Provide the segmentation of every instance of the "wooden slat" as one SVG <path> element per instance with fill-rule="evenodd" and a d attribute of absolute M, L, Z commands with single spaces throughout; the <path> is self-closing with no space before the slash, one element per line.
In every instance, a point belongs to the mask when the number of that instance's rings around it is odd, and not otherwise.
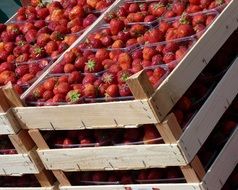
<path fill-rule="evenodd" d="M 168 113 L 189 87 L 205 67 L 219 49 L 238 26 L 238 17 L 237 13 L 238 1 L 236 0 L 232 0 L 230 3 L 211 26 L 209 28 L 192 49 L 187 54 L 176 69 L 167 77 L 156 91 L 156 92 L 150 101 L 157 103 L 158 107 L 158 111 L 160 114 L 160 121 L 162 121 Z"/>
<path fill-rule="evenodd" d="M 95 170 L 106 170 L 141 169 L 154 167 L 177 166 L 186 165 L 184 159 L 176 145 L 157 144 L 159 145 L 131 145 L 119 146 L 97 147 L 66 149 L 42 150 L 38 150 L 38 153 L 46 168 L 51 170 L 60 169 L 66 171 L 78 171 L 82 170 L 86 171 Z"/>
<path fill-rule="evenodd" d="M 13 175 L 26 174 L 30 174 L 39 173 L 39 172 L 35 165 L 31 160 L 28 155 L 29 154 L 17 154 L 15 155 L 1 155 L 0 158 L 0 175 Z"/>
<path fill-rule="evenodd" d="M 237 94 L 238 92 L 238 86 L 236 81 L 238 81 L 238 57 L 233 64 L 229 69 L 210 96 L 196 115 L 190 123 L 184 132 L 178 143 L 185 155 L 189 162 L 198 151 L 209 135 L 212 131 L 223 114 L 227 109 Z"/>
<path fill-rule="evenodd" d="M 177 143 L 177 140 L 181 137 L 182 133 L 182 130 L 174 114 L 172 113 L 170 114 L 169 114 L 163 123 L 159 124 L 156 125 L 156 126 L 162 137 L 165 143 Z M 184 166 L 182 166 L 180 167 L 183 174 L 187 182 L 190 183 L 200 182 L 203 177 L 204 177 L 205 173 L 204 167 L 202 165 L 198 157 L 194 155 L 194 159 L 190 162 L 186 162 L 191 164 Z"/>
<path fill-rule="evenodd" d="M 32 138 L 40 150 L 41 149 L 45 150 L 49 149 L 49 148 L 44 139 L 39 130 L 35 129 L 36 130 L 29 130 L 29 134 Z M 52 171 L 57 180 L 59 181 L 61 185 L 68 186 L 70 186 L 71 185 L 69 181 L 63 172 L 59 170 L 54 170 Z"/>
<path fill-rule="evenodd" d="M 9 134 L 9 139 L 10 139 L 13 145 L 19 154 L 20 153 L 26 153 L 32 149 L 35 145 L 35 144 L 31 138 L 30 137 L 27 131 L 23 130 L 20 130 L 18 134 L 10 135 Z"/>
<path fill-rule="evenodd" d="M 237 149 L 238 135 L 238 128 L 236 128 L 236 129 L 232 136 L 226 144 L 211 167 L 210 168 L 207 173 L 203 180 L 203 183 L 204 189 L 213 190 L 219 190 L 222 188 L 226 181 L 229 176 L 238 163 L 238 153 Z"/>
<path fill-rule="evenodd" d="M 64 186 L 60 187 L 60 190 L 202 190 L 199 184 L 192 184 L 194 183 L 188 184 L 181 184 L 177 183 L 179 184 L 150 184 L 132 185 L 110 185 L 104 186 L 106 185 L 96 186 L 73 186 L 69 187 Z"/>
<path fill-rule="evenodd" d="M 17 134 L 15 133 L 19 132 L 20 128 L 19 124 L 17 124 L 17 122 L 12 112 L 13 111 L 9 109 L 6 113 L 0 113 L 0 135 L 4 135 Z"/>
<path fill-rule="evenodd" d="M 70 105 L 53 107 L 49 106 L 43 107 L 19 107 L 14 109 L 16 116 L 27 126 L 22 126 L 23 128 L 32 129 L 38 129 L 45 130 L 43 129 L 54 130 L 83 129 L 88 128 L 112 128 L 120 126 L 128 125 L 133 125 L 151 123 L 157 123 L 156 119 L 147 101 L 145 100 L 136 100 L 132 101 L 113 102 L 90 104 L 74 105 Z"/>

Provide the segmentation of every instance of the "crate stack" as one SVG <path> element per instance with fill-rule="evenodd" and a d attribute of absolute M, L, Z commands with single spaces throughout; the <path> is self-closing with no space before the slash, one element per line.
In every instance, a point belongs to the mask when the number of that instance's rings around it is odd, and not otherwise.
<path fill-rule="evenodd" d="M 220 59 L 219 53 L 224 52 L 236 43 L 237 35 L 238 18 L 236 14 L 238 5 L 238 1 L 231 0 L 203 35 L 196 42 L 172 72 L 164 76 L 164 80 L 156 89 L 152 86 L 145 69 L 128 78 L 127 83 L 135 99 L 123 101 L 69 105 L 35 107 L 31 106 L 24 106 L 24 102 L 14 93 L 11 87 L 6 87 L 0 94 L 3 99 L 1 107 L 3 112 L 0 116 L 2 120 L 3 134 L 7 134 L 21 157 L 31 160 L 29 166 L 19 169 L 24 174 L 32 165 L 38 169 L 29 173 L 36 173 L 43 172 L 48 181 L 48 171 L 52 171 L 59 183 L 58 189 L 65 190 L 95 190 L 105 189 L 116 190 L 158 189 L 163 190 L 175 189 L 188 190 L 221 189 L 237 164 L 238 160 L 238 153 L 236 149 L 238 137 L 238 129 L 234 127 L 227 135 L 221 148 L 216 154 L 207 168 L 201 160 L 203 160 L 201 152 L 207 143 L 207 139 L 212 138 L 214 131 L 224 124 L 223 118 L 230 114 L 236 114 L 236 109 L 238 89 L 237 83 L 238 59 L 225 61 L 223 69 L 211 77 L 207 72 L 210 68 L 214 69 L 214 62 Z M 61 130 L 72 131 L 102 130 L 109 129 L 114 130 L 132 128 L 138 129 L 149 124 L 153 124 L 161 136 L 164 143 L 160 144 L 138 144 L 118 146 L 104 146 L 52 149 L 47 140 L 51 135 Z M 175 181 L 162 183 L 138 184 L 112 184 L 107 185 L 98 183 L 90 186 L 74 185 L 68 174 L 69 172 L 79 173 L 104 171 L 117 172 L 121 171 L 125 172 L 155 169 L 165 170 L 170 167 L 179 167 L 184 181 L 179 183 Z M 50 66 L 46 70 L 21 97 L 23 99 L 43 81 L 48 76 L 50 71 L 61 62 L 65 54 L 83 42 L 92 32 L 105 25 L 103 19 L 106 14 L 116 10 L 125 2 L 121 0 L 117 0 L 111 7 L 92 24 L 62 56 Z M 183 117 L 177 109 L 182 102 L 183 107 L 187 105 L 183 100 L 194 89 L 194 85 L 198 85 L 201 80 L 211 83 L 203 98 L 199 99 L 197 109 L 184 126 Z M 50 181 L 47 186 L 53 186 L 52 181 Z M 39 161 L 35 152 L 37 152 L 41 161 Z M 26 164 L 24 159 L 20 164 Z M 37 150 L 33 149 L 36 143 Z M 9 166 L 9 159 L 8 163 L 4 166 Z"/>
<path fill-rule="evenodd" d="M 8 87 L 4 87 L 4 89 L 2 88 L 0 92 L 1 96 L 1 137 L 7 136 L 14 147 L 17 153 L 10 154 L 12 153 L 0 155 L 1 163 L 1 176 L 19 176 L 15 179 L 17 179 L 24 175 L 31 176 L 35 176 L 39 184 L 46 189 L 52 189 L 55 182 L 55 180 L 51 172 L 46 170 L 36 151 L 37 148 L 34 142 L 29 135 L 27 130 L 21 129 L 20 124 L 12 113 L 11 106 L 16 105 L 20 106 L 21 102 L 18 96 L 12 96 L 11 91 Z M 11 97 L 11 102 L 7 100 L 10 95 Z M 5 187 L 0 187 L 0 189 L 7 189 L 7 187 L 3 186 Z M 5 183 L 1 179 L 1 185 Z M 28 187 L 22 187 L 22 189 L 28 189 Z M 35 188 L 38 189 L 43 189 L 41 188 Z"/>

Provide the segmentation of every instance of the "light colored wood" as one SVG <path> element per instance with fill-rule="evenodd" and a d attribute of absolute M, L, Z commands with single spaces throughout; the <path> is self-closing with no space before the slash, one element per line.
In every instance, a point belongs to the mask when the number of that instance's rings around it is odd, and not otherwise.
<path fill-rule="evenodd" d="M 4 113 L 8 111 L 9 110 L 10 106 L 4 93 L 2 88 L 0 88 L 0 113 Z"/>
<path fill-rule="evenodd" d="M 35 145 L 35 144 L 31 138 L 26 130 L 22 130 L 17 133 L 19 134 L 9 135 L 9 139 L 10 139 L 13 145 L 19 154 L 20 153 L 26 153 L 32 149 Z"/>
<path fill-rule="evenodd" d="M 232 0 L 222 13 L 218 17 L 205 33 L 191 49 L 180 63 L 172 72 L 162 83 L 155 93 L 151 100 L 158 104 L 160 114 L 159 118 L 161 122 L 176 103 L 191 85 L 207 64 L 228 38 L 238 26 L 238 17 L 237 13 L 238 1 L 236 0 Z"/>
<path fill-rule="evenodd" d="M 66 52 L 70 51 L 71 49 L 75 47 L 80 43 L 86 40 L 88 34 L 97 29 L 103 24 L 104 24 L 104 16 L 111 12 L 116 10 L 123 2 L 124 4 L 124 0 L 116 0 L 109 8 L 102 13 L 94 23 L 90 25 L 78 39 L 63 53 L 61 55 L 55 62 L 46 69 L 44 73 L 42 73 L 40 77 L 21 95 L 21 99 L 24 100 L 37 85 L 41 82 L 43 78 L 45 78 L 50 71 L 58 64 L 60 63 L 64 56 Z"/>
<path fill-rule="evenodd" d="M 19 96 L 15 91 L 11 83 L 9 83 L 3 87 L 2 88 L 4 94 L 7 99 L 8 103 L 10 106 L 11 107 L 20 107 L 24 106 L 24 104 L 21 100 Z"/>
<path fill-rule="evenodd" d="M 168 144 L 172 143 L 176 144 L 178 139 L 180 138 L 182 134 L 182 130 L 174 114 L 172 113 L 166 117 L 166 118 L 163 123 L 156 124 L 156 127 L 158 130 L 165 143 Z"/>
<path fill-rule="evenodd" d="M 35 130 L 29 130 L 29 134 L 36 144 L 39 149 L 41 150 L 45 150 L 49 149 L 49 148 L 43 137 L 38 129 L 33 129 Z M 61 185 L 68 186 L 70 186 L 71 185 L 69 181 L 63 171 L 59 170 L 54 170 L 52 171 L 54 175 Z"/>
<path fill-rule="evenodd" d="M 19 133 L 20 127 L 15 118 L 13 114 L 11 109 L 10 109 L 5 113 L 0 113 L 0 135 L 5 135 L 16 134 L 18 131 Z"/>
<path fill-rule="evenodd" d="M 238 135 L 238 128 L 236 128 L 236 129 L 232 136 L 226 144 L 211 167 L 210 168 L 207 173 L 203 180 L 203 183 L 204 189 L 209 190 L 219 190 L 222 188 L 226 181 L 229 176 L 238 163 L 238 153 L 237 149 Z"/>
<path fill-rule="evenodd" d="M 106 185 L 96 186 L 73 186 L 69 187 L 64 186 L 60 187 L 60 190 L 202 190 L 199 184 L 194 183 L 188 184 L 181 184 L 177 183 L 179 184 L 149 184 L 131 185 L 110 185 L 104 186 Z"/>
<path fill-rule="evenodd" d="M 13 155 L 1 155 L 0 158 L 0 175 L 13 175 L 28 174 L 32 174 L 39 173 L 39 171 L 35 164 L 33 163 L 28 154 L 17 154 Z"/>
<path fill-rule="evenodd" d="M 53 107 L 52 106 L 40 107 L 22 107 L 14 108 L 14 112 L 19 119 L 26 125 L 21 127 L 28 129 L 55 130 L 83 129 L 90 128 L 113 128 L 122 127 L 125 125 L 133 125 L 151 123 L 158 123 L 147 101 L 145 100 L 134 100 L 132 101 L 112 102 L 102 103 L 75 105 L 69 105 Z"/>
<path fill-rule="evenodd" d="M 82 148 L 66 149 L 42 150 L 38 150 L 38 153 L 46 168 L 50 170 L 60 169 L 66 171 L 76 171 L 105 170 L 142 169 L 146 168 L 172 166 L 177 166 L 186 165 L 184 159 L 176 145 L 159 144 L 157 145 L 127 145 L 121 146 L 95 147 Z"/>
<path fill-rule="evenodd" d="M 151 97 L 154 92 L 153 86 L 151 84 L 145 71 L 146 70 L 143 70 L 139 72 L 128 78 L 127 83 L 135 99 L 147 99 Z"/>
<path fill-rule="evenodd" d="M 35 174 L 35 176 L 42 187 L 49 187 L 53 186 L 55 182 L 55 178 L 54 178 L 53 174 L 45 169 L 43 169 L 39 174 Z"/>
<path fill-rule="evenodd" d="M 162 124 L 157 124 L 156 126 L 162 137 L 165 143 L 169 144 L 170 143 L 177 143 L 177 141 L 181 136 L 183 132 L 174 114 L 172 113 L 168 115 L 165 120 Z M 205 175 L 205 171 L 198 157 L 196 155 L 191 162 L 191 163 L 185 166 L 181 166 L 180 168 L 185 178 L 188 183 L 199 183 L 204 176 Z"/>
<path fill-rule="evenodd" d="M 185 155 L 186 159 L 190 161 L 198 151 L 209 135 L 212 131 L 223 114 L 227 109 L 237 94 L 238 92 L 238 86 L 236 81 L 238 81 L 238 57 L 233 64 L 229 69 L 222 79 L 218 84 L 210 96 L 190 123 L 184 132 L 180 139 L 178 143 Z"/>
<path fill-rule="evenodd" d="M 180 168 L 185 178 L 187 183 L 197 183 L 201 182 L 202 179 L 205 175 L 205 170 L 199 158 L 197 157 L 199 156 L 195 156 L 195 157 L 191 162 L 191 163 L 185 166 L 181 166 Z"/>

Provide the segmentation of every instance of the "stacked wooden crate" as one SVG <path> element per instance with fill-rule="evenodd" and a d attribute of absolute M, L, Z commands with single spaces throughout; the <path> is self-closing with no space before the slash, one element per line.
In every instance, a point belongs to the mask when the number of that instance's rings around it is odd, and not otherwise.
<path fill-rule="evenodd" d="M 0 165 L 1 171 L 0 176 L 19 176 L 19 177 L 25 174 L 30 174 L 35 175 L 39 183 L 43 188 L 35 188 L 25 187 L 20 188 L 18 187 L 9 189 L 41 189 L 49 190 L 53 189 L 53 187 L 55 180 L 51 172 L 46 170 L 39 157 L 36 152 L 36 146 L 34 142 L 29 135 L 27 130 L 22 130 L 19 123 L 13 114 L 11 108 L 14 105 L 20 105 L 19 97 L 11 95 L 11 90 L 9 91 L 6 86 L 6 89 L 1 89 L 0 94 L 1 99 L 0 106 L 1 112 L 0 116 L 1 120 L 1 130 L 0 132 L 1 136 L 8 136 L 12 144 L 16 150 L 17 154 L 12 154 L 0 155 Z M 9 96 L 11 96 L 11 102 L 7 100 Z M 0 187 L 0 189 L 8 189 L 7 187 Z"/>
<path fill-rule="evenodd" d="M 174 70 L 157 89 L 153 89 L 144 71 L 140 72 L 129 78 L 127 82 L 133 94 L 135 100 L 116 102 L 97 103 L 76 105 L 68 105 L 53 107 L 48 106 L 42 107 L 24 107 L 17 101 L 10 105 L 12 109 L 6 108 L 1 116 L 4 120 L 3 125 L 6 129 L 4 131 L 14 133 L 20 131 L 25 134 L 27 129 L 38 148 L 37 151 L 46 169 L 52 171 L 60 184 L 60 189 L 113 189 L 117 190 L 129 188 L 134 189 L 148 189 L 157 188 L 161 190 L 175 189 L 212 189 L 216 190 L 220 189 L 238 162 L 238 156 L 236 150 L 238 134 L 237 128 L 208 171 L 206 172 L 197 155 L 198 152 L 222 116 L 238 93 L 238 87 L 235 82 L 238 78 L 237 74 L 238 68 L 238 58 L 231 66 L 202 106 L 190 122 L 187 129 L 183 131 L 172 109 L 221 47 L 238 26 L 237 10 L 238 4 L 237 0 L 232 0 L 225 9 Z M 99 147 L 64 149 L 50 149 L 40 131 L 102 129 L 109 129 L 139 127 L 144 124 L 155 124 L 165 144 L 141 145 L 134 145 Z M 73 187 L 64 172 L 72 171 L 92 171 L 115 170 L 136 170 L 150 168 L 163 168 L 169 166 L 179 166 L 186 180 L 186 183 L 129 185 L 87 186 Z M 86 38 L 89 33 L 101 24 L 104 14 L 71 46 L 68 51 Z M 13 92 L 5 90 L 5 96 L 10 102 L 15 96 L 6 92 Z M 116 9 L 123 1 L 117 1 L 108 11 Z M 63 55 L 48 69 L 52 69 L 62 59 Z M 46 75 L 47 70 L 31 88 Z M 15 127 L 15 123 L 20 124 L 21 130 Z M 12 118 L 16 118 L 17 122 L 12 122 Z M 28 150 L 20 153 L 28 154 Z M 12 139 L 18 138 L 13 135 Z"/>

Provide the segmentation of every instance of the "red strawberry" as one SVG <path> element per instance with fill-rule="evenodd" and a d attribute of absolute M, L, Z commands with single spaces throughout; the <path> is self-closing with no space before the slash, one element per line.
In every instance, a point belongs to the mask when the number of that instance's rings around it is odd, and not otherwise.
<path fill-rule="evenodd" d="M 42 47 L 46 45 L 51 39 L 50 40 L 50 35 L 45 33 L 42 33 L 38 35 L 37 40 L 37 44 Z"/>
<path fill-rule="evenodd" d="M 121 84 L 125 83 L 128 78 L 132 75 L 131 71 L 127 70 L 122 70 L 124 71 L 119 71 L 117 74 L 117 80 L 119 84 Z"/>
<path fill-rule="evenodd" d="M 116 35 L 121 31 L 123 30 L 124 26 L 124 25 L 123 21 L 122 21 L 118 19 L 112 19 L 110 22 L 110 28 L 112 35 Z"/>
<path fill-rule="evenodd" d="M 67 94 L 70 89 L 70 87 L 69 83 L 65 82 L 59 82 L 61 83 L 57 84 L 57 87 L 58 93 L 63 94 Z"/>
<path fill-rule="evenodd" d="M 83 79 L 82 84 L 88 84 L 86 83 L 93 84 L 96 80 L 97 79 L 95 75 L 90 73 L 85 74 L 85 77 Z"/>
<path fill-rule="evenodd" d="M 107 96 L 112 97 L 117 97 L 119 94 L 119 90 L 117 85 L 115 84 L 111 84 L 111 86 L 110 84 L 106 90 L 106 95 L 104 96 L 109 97 Z"/>
<path fill-rule="evenodd" d="M 89 59 L 85 66 L 84 71 L 86 72 L 95 73 L 99 72 L 103 70 L 103 66 L 102 65 L 96 58 L 91 58 L 93 59 Z"/>
<path fill-rule="evenodd" d="M 151 60 L 152 58 L 156 53 L 156 52 L 155 48 L 151 47 L 144 47 L 143 50 L 143 59 L 146 60 Z"/>
<path fill-rule="evenodd" d="M 123 96 L 121 97 L 126 96 L 131 96 L 132 94 L 127 84 L 120 84 L 119 87 L 119 92 L 120 96 Z"/>
<path fill-rule="evenodd" d="M 158 29 L 152 29 L 150 30 L 144 34 L 144 37 L 145 41 L 150 42 L 148 43 L 153 43 L 160 42 L 164 40 L 164 36 L 162 32 Z"/>
<path fill-rule="evenodd" d="M 68 92 L 66 96 L 66 102 L 70 103 L 71 104 L 79 103 L 81 98 L 81 91 L 79 90 L 72 90 Z"/>
<path fill-rule="evenodd" d="M 95 21 L 97 20 L 97 17 L 93 14 L 89 14 L 83 21 L 83 27 L 85 28 L 89 26 Z"/>
<path fill-rule="evenodd" d="M 84 85 L 83 94 L 84 92 L 85 97 L 91 98 L 95 98 L 97 94 L 96 87 L 95 89 L 94 85 L 88 83 Z"/>
<path fill-rule="evenodd" d="M 107 84 L 112 84 L 116 83 L 116 75 L 114 73 L 106 72 L 102 75 L 102 81 Z"/>
<path fill-rule="evenodd" d="M 36 41 L 37 37 L 37 31 L 32 29 L 33 30 L 29 30 L 25 35 L 26 41 L 29 43 L 34 43 Z"/>

